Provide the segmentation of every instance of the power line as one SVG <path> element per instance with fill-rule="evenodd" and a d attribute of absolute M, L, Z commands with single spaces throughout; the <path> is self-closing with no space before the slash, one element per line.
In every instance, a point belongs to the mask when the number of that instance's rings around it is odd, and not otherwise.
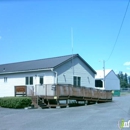
<path fill-rule="evenodd" d="M 130 1 L 130 0 L 129 0 L 126 8 L 124 16 L 122 20 L 121 25 L 118 32 L 114 45 L 110 54 L 107 60 L 106 60 L 107 62 L 110 58 L 114 50 L 118 40 L 122 27 L 127 13 L 129 7 Z"/>

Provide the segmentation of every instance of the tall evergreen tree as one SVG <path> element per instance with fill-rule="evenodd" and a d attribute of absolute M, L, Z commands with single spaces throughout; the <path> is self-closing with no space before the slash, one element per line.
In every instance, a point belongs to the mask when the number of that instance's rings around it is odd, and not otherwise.
<path fill-rule="evenodd" d="M 127 84 L 128 82 L 128 77 L 126 73 L 124 75 L 124 80 Z"/>
<path fill-rule="evenodd" d="M 126 72 L 124 75 L 122 71 L 120 71 L 118 75 L 117 73 L 117 75 L 120 81 L 120 84 L 121 88 L 128 88 L 130 85 L 128 85 L 128 76 Z"/>

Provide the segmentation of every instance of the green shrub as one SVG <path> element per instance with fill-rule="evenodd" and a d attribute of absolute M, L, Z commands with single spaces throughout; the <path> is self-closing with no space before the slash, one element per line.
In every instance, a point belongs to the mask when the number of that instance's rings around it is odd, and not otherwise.
<path fill-rule="evenodd" d="M 27 107 L 31 105 L 31 98 L 27 97 L 2 97 L 4 98 L 0 98 L 0 105 L 1 107 L 10 108 L 23 108 Z"/>

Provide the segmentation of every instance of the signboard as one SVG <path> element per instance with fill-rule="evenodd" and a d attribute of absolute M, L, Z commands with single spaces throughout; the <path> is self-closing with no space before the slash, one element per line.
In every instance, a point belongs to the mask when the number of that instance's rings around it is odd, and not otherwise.
<path fill-rule="evenodd" d="M 15 86 L 15 96 L 27 96 L 27 86 Z"/>

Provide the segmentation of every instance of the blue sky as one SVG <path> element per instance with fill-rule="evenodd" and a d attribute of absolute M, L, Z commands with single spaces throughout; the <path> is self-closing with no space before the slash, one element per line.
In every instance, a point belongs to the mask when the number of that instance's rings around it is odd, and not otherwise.
<path fill-rule="evenodd" d="M 121 24 L 128 2 L 128 0 L 36 0 L 38 1 L 30 0 L 26 1 L 6 0 L 2 0 L 0 3 L 0 64 L 10 63 L 15 62 L 45 58 L 58 56 L 67 55 L 72 53 L 71 43 L 71 28 L 73 28 L 73 42 L 74 54 L 78 53 L 81 56 L 96 70 L 98 69 L 102 69 L 103 63 L 98 61 L 106 60 L 106 69 L 113 69 L 116 73 L 122 71 L 130 74 L 130 58 L 129 54 L 130 46 L 130 6 L 128 9 L 122 29 L 116 45 L 112 55 L 108 61 L 107 60 L 111 52 Z"/>

